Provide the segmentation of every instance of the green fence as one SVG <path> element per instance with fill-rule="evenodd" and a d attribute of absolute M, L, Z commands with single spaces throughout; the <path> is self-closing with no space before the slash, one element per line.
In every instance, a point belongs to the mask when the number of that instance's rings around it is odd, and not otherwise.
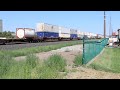
<path fill-rule="evenodd" d="M 96 56 L 100 53 L 107 44 L 108 40 L 108 38 L 103 39 L 99 40 L 87 40 L 83 38 L 83 53 L 82 64 L 86 64 Z"/>

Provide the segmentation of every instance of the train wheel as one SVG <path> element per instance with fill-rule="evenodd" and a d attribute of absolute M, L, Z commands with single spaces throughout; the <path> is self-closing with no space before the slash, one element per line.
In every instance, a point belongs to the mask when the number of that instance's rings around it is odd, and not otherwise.
<path fill-rule="evenodd" d="M 63 39 L 59 38 L 57 39 L 60 41 Z"/>

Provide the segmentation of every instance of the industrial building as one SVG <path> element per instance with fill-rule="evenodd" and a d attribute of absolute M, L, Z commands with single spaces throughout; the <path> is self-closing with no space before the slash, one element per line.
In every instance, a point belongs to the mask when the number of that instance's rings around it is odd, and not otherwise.
<path fill-rule="evenodd" d="M 3 24 L 1 18 L 0 20 L 0 32 L 4 31 L 3 30 Z"/>

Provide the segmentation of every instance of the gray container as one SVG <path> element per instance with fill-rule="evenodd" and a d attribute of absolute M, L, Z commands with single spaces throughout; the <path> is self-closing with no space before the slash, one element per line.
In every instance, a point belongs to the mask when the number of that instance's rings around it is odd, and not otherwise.
<path fill-rule="evenodd" d="M 30 28 L 17 28 L 16 31 L 16 37 L 21 39 L 24 38 L 31 38 L 35 37 L 35 30 Z"/>

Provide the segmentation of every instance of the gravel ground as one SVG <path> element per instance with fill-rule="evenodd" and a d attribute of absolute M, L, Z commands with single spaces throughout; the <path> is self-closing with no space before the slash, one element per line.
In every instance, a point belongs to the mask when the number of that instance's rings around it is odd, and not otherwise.
<path fill-rule="evenodd" d="M 74 45 L 72 46 L 64 47 L 56 50 L 52 50 L 52 52 L 70 52 L 75 51 L 82 52 L 82 45 Z"/>
<path fill-rule="evenodd" d="M 49 51 L 50 52 L 43 52 L 35 54 L 38 58 L 39 57 L 40 60 L 44 60 L 48 58 L 50 56 L 54 54 L 60 54 L 61 55 L 67 60 L 68 64 L 73 64 L 73 61 L 76 55 L 80 53 L 82 53 L 82 45 L 72 45 L 74 46 L 69 46 L 58 49 Z M 23 60 L 27 57 L 25 56 L 19 56 L 21 57 L 16 57 L 15 60 Z M 68 58 L 69 57 L 71 58 Z"/>
<path fill-rule="evenodd" d="M 82 67 L 78 67 L 76 68 L 72 68 L 71 71 L 68 72 L 67 75 L 62 78 L 65 79 L 120 79 L 120 74 L 118 73 L 113 73 L 102 71 L 95 70 L 90 68 Z"/>

